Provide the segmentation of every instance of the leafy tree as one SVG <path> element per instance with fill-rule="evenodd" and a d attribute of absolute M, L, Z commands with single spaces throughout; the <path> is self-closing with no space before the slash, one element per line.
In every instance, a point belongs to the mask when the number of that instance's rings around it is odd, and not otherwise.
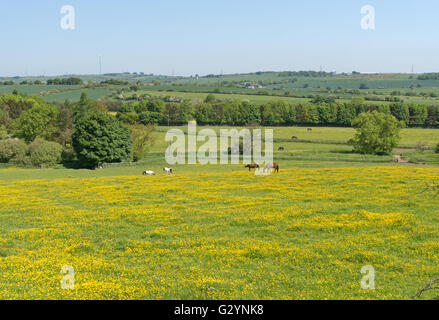
<path fill-rule="evenodd" d="M 422 105 L 410 104 L 408 105 L 410 117 L 409 124 L 412 126 L 423 126 L 427 117 L 428 112 L 427 111 L 427 107 Z"/>
<path fill-rule="evenodd" d="M 337 116 L 337 109 L 334 110 L 333 105 L 333 104 L 324 103 L 320 103 L 317 107 L 317 110 L 319 118 L 319 123 L 324 124 L 331 124 L 335 122 L 336 122 Z"/>
<path fill-rule="evenodd" d="M 216 121 L 216 114 L 211 104 L 207 103 L 203 103 L 199 105 L 198 105 L 195 111 L 195 115 L 194 116 L 197 122 L 198 123 L 202 125 L 209 124 L 214 124 Z"/>
<path fill-rule="evenodd" d="M 350 126 L 352 121 L 355 119 L 356 115 L 356 109 L 354 105 L 345 103 L 341 103 L 338 107 L 337 120 L 338 124 L 344 125 L 346 126 Z"/>
<path fill-rule="evenodd" d="M 114 117 L 106 113 L 92 111 L 80 118 L 75 125 L 75 130 L 72 137 L 73 147 L 77 154 L 78 158 L 83 166 L 91 168 L 103 163 L 120 162 L 131 158 L 132 143 L 129 129 L 125 127 Z"/>
<path fill-rule="evenodd" d="M 57 78 L 53 79 L 49 79 L 46 81 L 47 85 L 82 85 L 83 83 L 83 81 L 79 78 L 74 77 L 70 77 L 68 78 L 62 78 L 64 79 Z"/>
<path fill-rule="evenodd" d="M 158 124 L 162 122 L 163 117 L 161 113 L 157 112 L 146 111 L 141 113 L 138 116 L 139 120 L 138 120 L 141 124 L 145 125 L 152 124 Z"/>
<path fill-rule="evenodd" d="M 306 124 L 315 123 L 319 123 L 319 114 L 316 106 L 310 103 L 305 103 L 296 107 L 296 114 L 297 122 L 300 123 Z"/>
<path fill-rule="evenodd" d="M 162 113 L 165 107 L 165 103 L 163 100 L 157 99 L 156 100 L 148 101 L 146 105 L 147 105 L 147 111 L 159 113 Z"/>
<path fill-rule="evenodd" d="M 227 102 L 218 102 L 218 101 L 212 104 L 212 106 L 213 110 L 215 114 L 212 124 L 219 125 L 224 122 L 225 117 L 224 116 L 225 107 L 227 104 Z"/>
<path fill-rule="evenodd" d="M 351 103 L 355 105 L 356 106 L 363 105 L 365 100 L 363 97 L 360 97 L 356 96 L 358 97 L 354 97 L 351 99 Z"/>
<path fill-rule="evenodd" d="M 425 125 L 430 127 L 434 127 L 436 124 L 437 114 L 437 110 L 436 106 L 428 106 L 427 111 L 427 117 L 425 121 Z"/>
<path fill-rule="evenodd" d="M 155 140 L 153 134 L 154 128 L 155 130 L 155 125 L 146 125 L 148 126 L 140 125 L 133 125 L 128 128 L 131 130 L 131 137 L 133 145 L 132 147 L 133 157 L 133 161 L 137 162 L 143 158 L 149 150 L 149 148 L 153 145 Z"/>
<path fill-rule="evenodd" d="M 133 125 L 139 122 L 139 114 L 138 114 L 135 112 L 128 112 L 124 113 L 119 113 L 117 114 L 117 118 L 122 122 L 126 124 L 131 124 Z"/>
<path fill-rule="evenodd" d="M 390 154 L 393 148 L 396 147 L 400 138 L 400 130 L 403 126 L 403 123 L 397 120 L 394 116 L 375 111 L 373 112 L 361 113 L 352 123 L 352 125 L 356 131 L 355 135 L 352 141 L 355 151 L 364 154 Z"/>
<path fill-rule="evenodd" d="M 47 167 L 55 165 L 61 161 L 62 147 L 61 145 L 55 142 L 51 142 L 43 140 L 44 139 L 36 138 L 29 146 L 29 150 L 30 158 L 32 165 L 42 167 Z"/>
<path fill-rule="evenodd" d="M 187 123 L 192 120 L 193 120 L 194 107 L 192 103 L 188 100 L 184 100 L 180 105 L 180 109 L 178 122 L 175 124 L 183 124 Z"/>
<path fill-rule="evenodd" d="M 373 110 L 377 110 L 379 112 L 387 114 L 391 114 L 390 107 L 389 105 L 379 105 Z"/>
<path fill-rule="evenodd" d="M 409 109 L 407 105 L 400 103 L 396 103 L 398 104 L 392 104 L 390 107 L 391 114 L 397 118 L 398 120 L 402 121 L 407 125 L 409 125 L 410 116 Z"/>
<path fill-rule="evenodd" d="M 211 93 L 207 95 L 204 101 L 206 103 L 214 103 L 216 100 L 216 98 L 214 94 Z"/>
<path fill-rule="evenodd" d="M 82 93 L 79 101 L 73 105 L 73 112 L 75 121 L 82 117 L 93 110 L 95 110 L 94 107 L 94 103 L 92 100 L 88 98 L 87 94 L 83 93 Z"/>
<path fill-rule="evenodd" d="M 260 108 L 256 105 L 252 103 L 245 101 L 244 100 L 241 104 L 241 113 L 246 116 L 245 117 L 245 122 L 244 124 L 246 125 L 250 123 L 260 123 L 261 121 Z M 285 117 L 291 116 L 289 114 L 285 114 Z"/>
<path fill-rule="evenodd" d="M 24 139 L 28 143 L 39 137 L 49 140 L 53 139 L 57 130 L 57 123 L 59 111 L 56 106 L 42 104 L 44 105 L 38 105 L 22 113 L 18 119 L 16 119 L 12 125 L 12 129 L 13 133 L 16 137 Z"/>
<path fill-rule="evenodd" d="M 147 111 L 146 104 L 145 105 L 145 109 L 143 110 L 137 109 L 137 106 L 129 105 L 124 105 L 120 106 L 119 110 L 118 111 L 118 115 L 124 113 L 133 112 L 140 113 L 144 111 Z M 141 101 L 141 103 L 144 103 L 146 101 Z"/>
<path fill-rule="evenodd" d="M 181 104 L 172 102 L 166 104 L 162 119 L 162 124 L 167 125 L 174 125 L 178 123 L 180 116 L 180 105 Z"/>
<path fill-rule="evenodd" d="M 29 110 L 31 108 L 44 103 L 40 98 L 33 96 L 28 96 L 20 94 L 20 95 L 9 94 L 0 95 L 0 109 L 1 109 L 8 113 L 8 114 L 11 119 L 15 119 L 19 117 L 23 111 Z"/>
<path fill-rule="evenodd" d="M 12 120 L 11 119 L 9 116 L 9 114 L 5 111 L 1 109 L 0 110 L 0 125 L 3 126 L 8 126 Z"/>
<path fill-rule="evenodd" d="M 5 126 L 0 124 L 0 140 L 5 139 L 8 137 L 7 131 Z"/>
<path fill-rule="evenodd" d="M 93 109 L 101 112 L 108 112 L 108 108 L 106 104 L 103 102 L 99 100 L 98 100 L 93 103 Z"/>
<path fill-rule="evenodd" d="M 294 123 L 296 119 L 296 109 L 292 107 L 289 103 L 282 100 L 276 100 L 278 101 L 273 101 L 261 106 L 261 112 L 262 124 L 269 125 L 282 125 L 292 123 Z"/>
<path fill-rule="evenodd" d="M 56 140 L 63 146 L 70 145 L 72 140 L 73 128 L 74 121 L 72 108 L 68 101 L 67 101 L 60 107 L 58 119 L 57 138 Z"/>
<path fill-rule="evenodd" d="M 119 107 L 119 112 L 122 113 L 131 112 L 135 112 L 139 114 L 146 111 L 149 111 L 148 101 L 146 100 L 141 100 L 141 101 L 133 105 L 123 105 L 120 109 Z"/>
<path fill-rule="evenodd" d="M 327 104 L 335 103 L 335 99 L 334 97 L 330 97 L 320 96 L 320 95 L 318 96 L 312 100 L 311 99 L 311 103 L 316 104 L 328 103 Z"/>
<path fill-rule="evenodd" d="M 234 101 L 231 103 L 227 103 L 223 105 L 223 120 L 224 124 L 231 125 L 243 125 L 241 117 L 239 108 L 241 103 L 238 101 Z"/>

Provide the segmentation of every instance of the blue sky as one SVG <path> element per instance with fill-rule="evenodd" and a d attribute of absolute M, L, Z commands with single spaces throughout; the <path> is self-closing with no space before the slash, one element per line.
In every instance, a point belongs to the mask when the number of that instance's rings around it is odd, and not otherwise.
<path fill-rule="evenodd" d="M 277 70 L 317 70 L 322 66 L 325 71 L 349 72 L 353 70 L 364 72 L 409 72 L 413 63 L 416 72 L 439 71 L 439 43 L 438 39 L 439 21 L 439 2 L 435 0 L 402 1 L 390 0 L 308 0 L 304 1 L 288 0 L 254 1 L 244 0 L 128 0 L 122 1 L 106 0 L 52 0 L 48 1 L 4 0 L 0 2 L 0 76 L 78 74 L 99 73 L 99 56 L 102 56 L 102 72 L 138 72 L 181 75 L 231 73 Z M 74 5 L 76 16 L 76 30 L 62 30 L 60 26 L 61 15 L 60 10 L 63 5 Z M 375 6 L 375 30 L 364 31 L 359 24 L 362 18 L 360 10 L 363 5 Z"/>

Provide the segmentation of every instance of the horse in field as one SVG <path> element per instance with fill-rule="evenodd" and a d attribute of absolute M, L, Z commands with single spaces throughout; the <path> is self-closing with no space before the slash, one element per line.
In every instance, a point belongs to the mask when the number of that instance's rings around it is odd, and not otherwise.
<path fill-rule="evenodd" d="M 263 171 L 265 174 L 266 170 L 268 170 L 272 169 L 278 173 L 279 171 L 279 165 L 276 163 L 270 163 L 265 165 Z"/>
<path fill-rule="evenodd" d="M 249 168 L 249 171 L 251 171 L 251 169 L 255 169 L 255 170 L 260 168 L 258 164 L 249 164 L 245 166 L 245 168 Z"/>
<path fill-rule="evenodd" d="M 307 130 L 308 132 L 312 132 L 313 131 L 312 128 L 308 128 Z"/>
<path fill-rule="evenodd" d="M 173 174 L 173 170 L 174 169 L 170 168 L 165 167 L 164 169 L 163 167 L 163 171 L 167 174 Z"/>
<path fill-rule="evenodd" d="M 144 175 L 146 176 L 147 175 L 151 176 L 156 174 L 155 173 L 154 171 L 146 170 L 148 171 L 144 171 L 143 174 Z"/>
<path fill-rule="evenodd" d="M 278 151 L 285 151 L 285 148 L 281 146 L 281 147 L 278 148 Z"/>

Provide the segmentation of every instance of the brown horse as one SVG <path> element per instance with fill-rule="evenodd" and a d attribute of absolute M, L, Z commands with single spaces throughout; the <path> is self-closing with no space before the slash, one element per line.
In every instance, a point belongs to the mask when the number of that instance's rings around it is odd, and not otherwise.
<path fill-rule="evenodd" d="M 249 164 L 245 166 L 245 168 L 249 168 L 249 171 L 251 171 L 251 169 L 259 169 L 259 165 L 257 164 Z"/>
<path fill-rule="evenodd" d="M 270 163 L 272 164 L 268 163 L 270 164 L 265 165 L 263 170 L 264 174 L 266 170 L 273 169 L 278 173 L 279 171 L 279 165 L 276 163 Z"/>

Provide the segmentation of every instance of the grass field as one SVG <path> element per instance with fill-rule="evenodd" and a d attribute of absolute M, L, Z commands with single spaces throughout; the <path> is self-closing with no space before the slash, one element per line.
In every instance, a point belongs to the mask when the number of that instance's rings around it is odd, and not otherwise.
<path fill-rule="evenodd" d="M 313 127 L 311 132 L 308 131 L 308 127 L 258 127 L 263 131 L 266 129 L 272 129 L 274 133 L 275 146 L 289 144 L 293 147 L 300 145 L 292 139 L 293 135 L 301 141 L 305 141 L 322 144 L 331 144 L 335 143 L 346 144 L 349 139 L 353 138 L 355 131 L 353 128 L 334 127 Z M 401 130 L 401 139 L 398 145 L 402 146 L 415 147 L 419 141 L 424 141 L 431 147 L 436 146 L 439 142 L 439 131 L 436 129 L 418 129 L 410 128 Z M 158 142 L 157 146 L 161 151 L 165 145 L 164 138 L 165 133 L 170 127 L 162 126 L 157 128 L 157 138 Z M 222 127 L 208 127 L 215 130 L 218 134 L 220 129 L 234 129 L 241 130 L 243 127 Z M 187 133 L 187 126 L 173 127 L 180 129 Z M 202 130 L 203 126 L 198 126 L 198 131 Z M 315 150 L 319 150 L 317 147 Z"/>
<path fill-rule="evenodd" d="M 0 171 L 0 299 L 410 299 L 424 282 L 439 275 L 437 264 L 439 256 L 438 212 L 439 204 L 432 191 L 423 192 L 426 183 L 438 178 L 439 166 L 396 165 L 391 156 L 363 156 L 350 153 L 351 147 L 343 143 L 352 137 L 353 130 L 349 128 L 315 128 L 309 133 L 306 127 L 274 128 L 276 148 L 284 145 L 285 151 L 275 153 L 275 159 L 280 165 L 280 173 L 267 176 L 254 175 L 240 165 L 173 165 L 174 175 L 165 175 L 160 171 L 166 164 L 163 153 L 167 145 L 163 138 L 168 127 L 159 127 L 156 132 L 157 140 L 148 157 L 136 165 L 113 165 L 100 170 L 46 169 L 25 169 L 3 166 Z M 433 146 L 437 141 L 437 131 L 432 129 L 407 129 L 402 132 L 401 145 L 414 145 L 421 139 Z M 375 290 L 363 290 L 360 285 L 361 267 L 371 264 L 376 270 Z M 71 265 L 75 271 L 75 290 L 61 290 L 60 283 L 62 278 L 61 267 Z M 439 154 L 411 152 L 406 156 L 428 158 L 426 162 L 439 163 Z M 140 173 L 147 169 L 156 171 L 158 175 L 145 177 Z M 423 299 L 437 298 L 437 294 L 430 292 L 423 295 Z M 302 142 L 291 141 L 292 135 L 298 136 Z"/>
<path fill-rule="evenodd" d="M 282 170 L 277 176 L 255 176 L 238 167 L 211 166 L 200 171 L 195 167 L 178 167 L 174 176 L 141 177 L 139 167 L 105 169 L 100 171 L 46 170 L 0 170 L 1 211 L 0 266 L 0 298 L 73 299 L 318 299 L 406 299 L 411 297 L 422 283 L 438 274 L 439 243 L 437 215 L 439 204 L 432 194 L 410 195 L 423 189 L 423 182 L 438 177 L 439 169 L 395 166 L 345 166 L 338 168 L 304 168 L 299 165 Z M 365 265 L 373 265 L 376 271 L 376 290 L 366 291 L 360 288 L 361 268 Z M 59 272 L 65 264 L 75 268 L 75 290 L 62 290 L 59 284 L 63 275 Z M 150 165 L 158 170 L 161 162 Z"/>

